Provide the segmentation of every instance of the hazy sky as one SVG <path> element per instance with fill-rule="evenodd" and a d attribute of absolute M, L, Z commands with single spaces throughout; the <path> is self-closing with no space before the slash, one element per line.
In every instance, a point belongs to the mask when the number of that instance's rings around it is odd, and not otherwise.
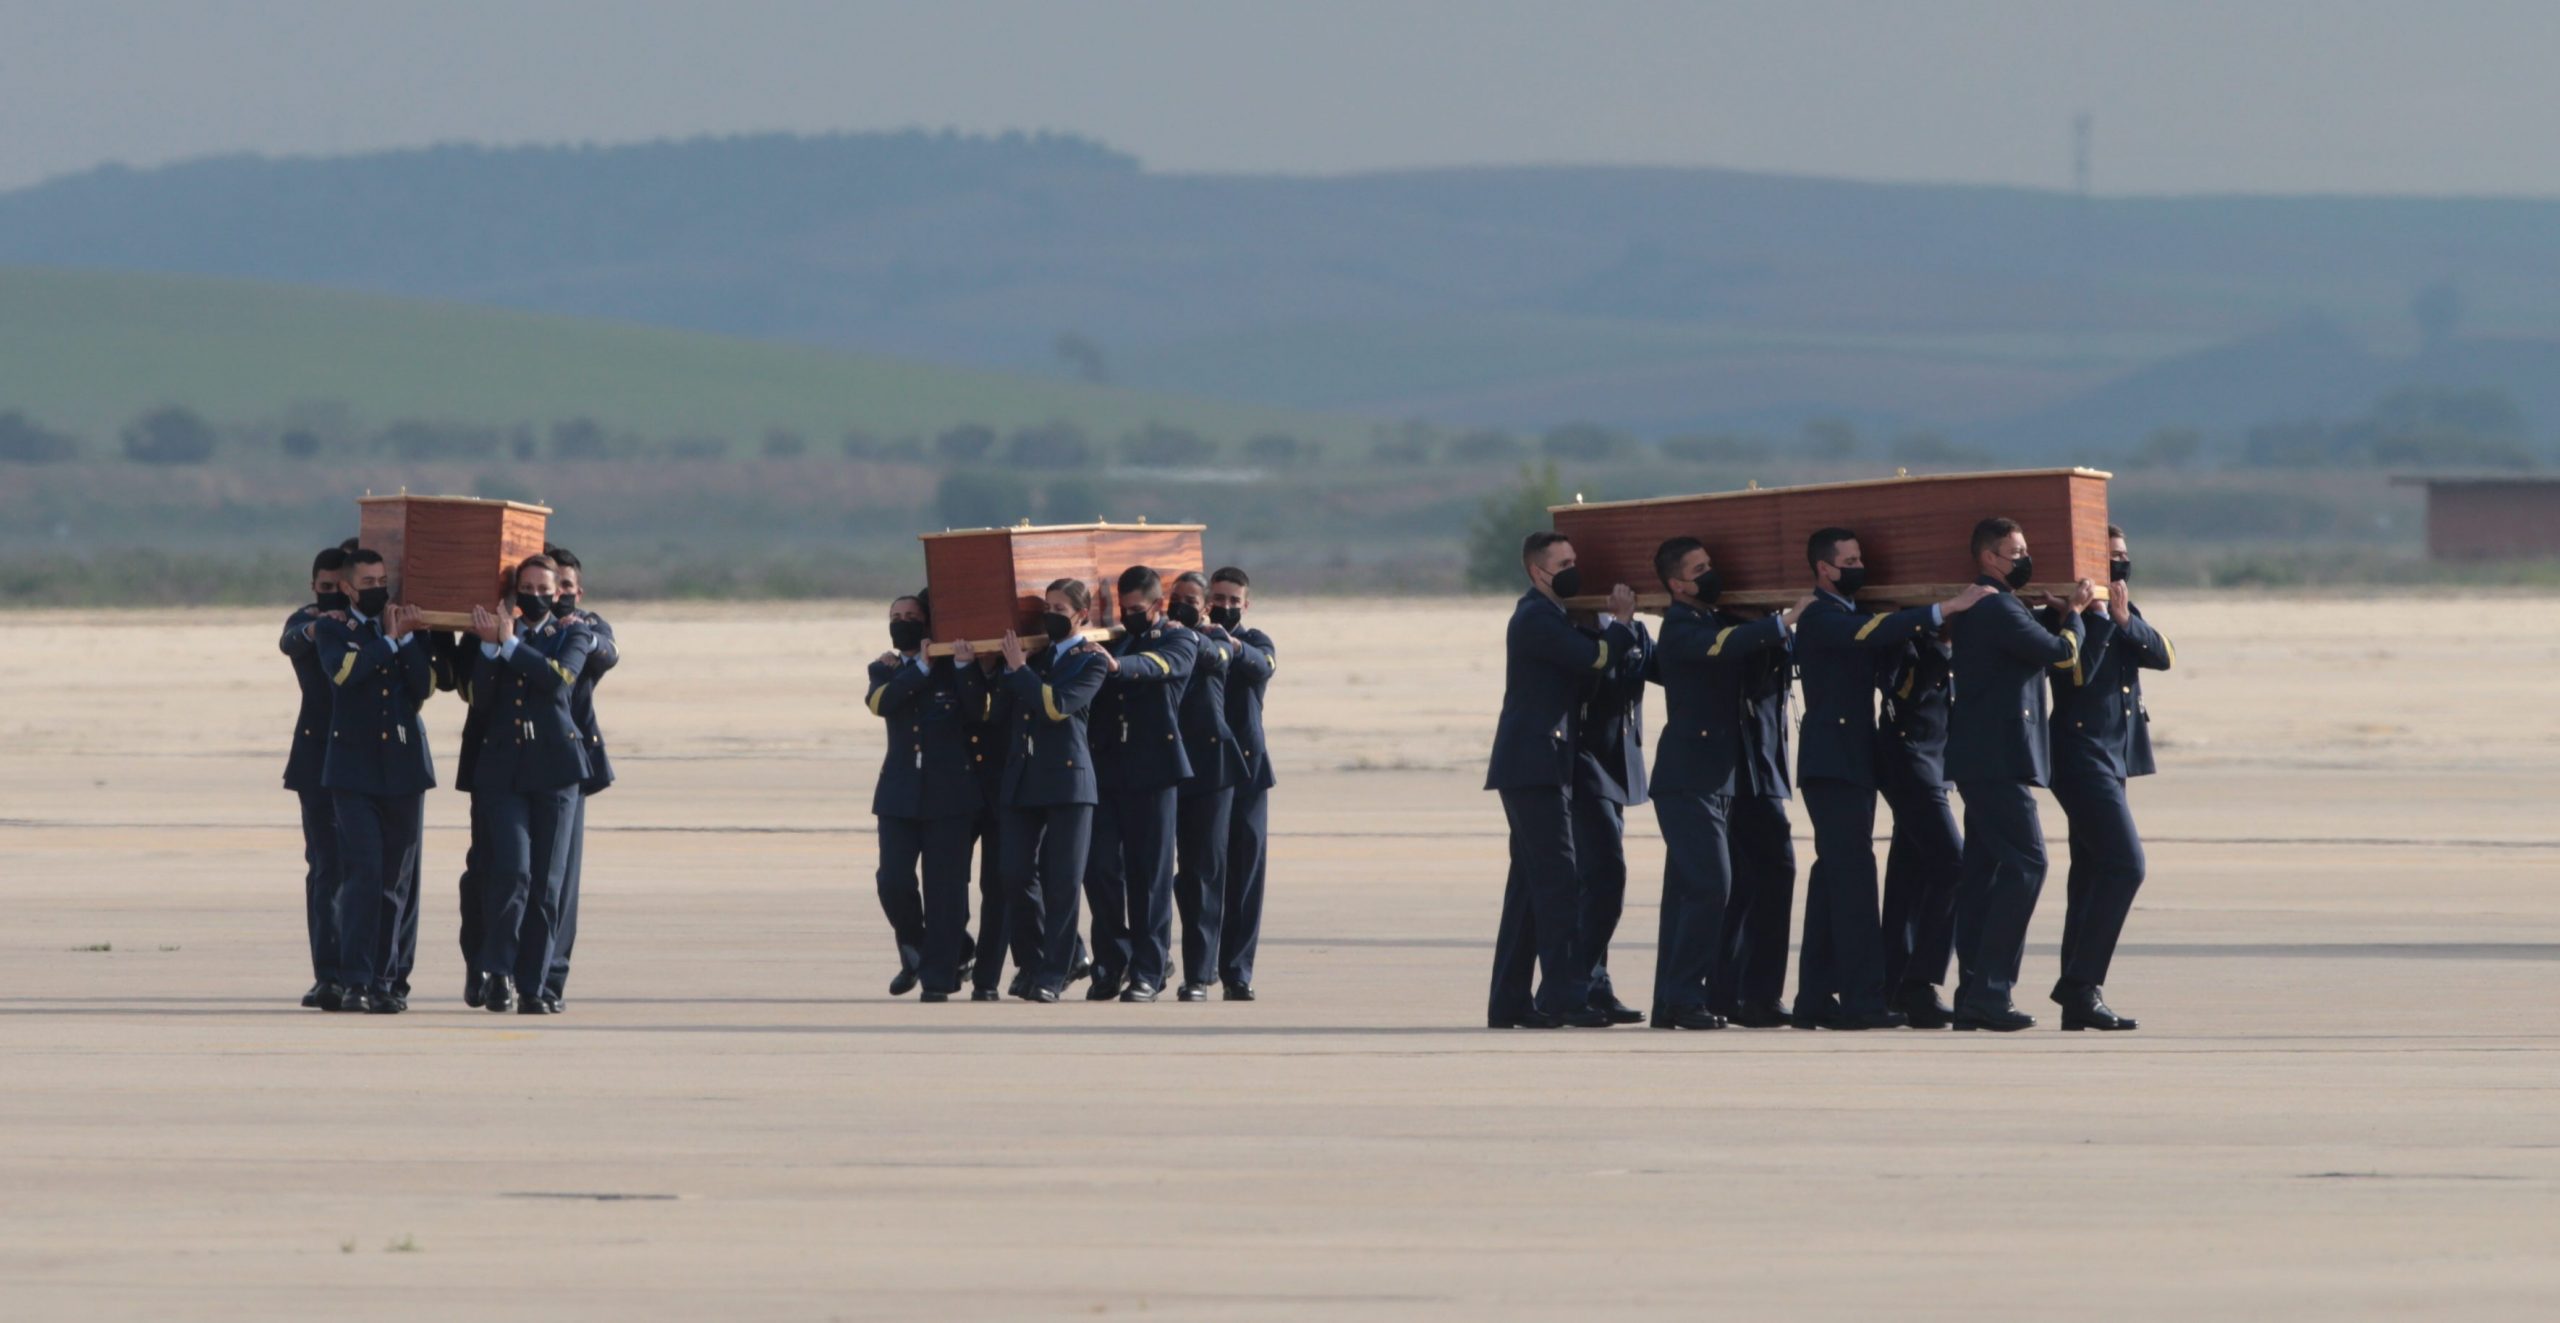
<path fill-rule="evenodd" d="M 158 0 L 0 0 L 0 188 L 117 160 L 139 165 L 216 152 L 341 153 L 442 141 L 615 141 L 711 132 L 926 127 L 1059 129 L 1096 136 L 1166 170 L 1337 172 L 1418 165 L 1566 162 L 1714 165 L 1852 177 L 2068 185 L 2072 115 L 2093 113 L 2098 191 L 2560 192 L 2560 3 L 2553 0 L 2025 0 L 1507 3 L 1500 0 L 968 0 Z"/>

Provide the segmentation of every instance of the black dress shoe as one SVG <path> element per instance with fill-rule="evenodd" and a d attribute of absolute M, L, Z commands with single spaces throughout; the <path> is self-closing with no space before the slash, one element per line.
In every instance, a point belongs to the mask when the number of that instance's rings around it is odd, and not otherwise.
<path fill-rule="evenodd" d="M 546 994 L 540 1000 L 545 1009 L 545 1013 L 556 1015 L 563 1013 L 564 1001 L 560 996 Z"/>
<path fill-rule="evenodd" d="M 971 995 L 971 1002 L 997 1002 L 1001 1000 L 1001 995 L 996 988 L 989 987 L 980 987 L 974 989 Z"/>
<path fill-rule="evenodd" d="M 1799 996 L 1789 1019 L 1792 1028 L 1809 1030 L 1832 1027 L 1840 1014 L 1838 1003 L 1831 997 L 1810 998 Z"/>
<path fill-rule="evenodd" d="M 1488 1016 L 1488 1029 L 1554 1029 L 1562 1027 L 1562 1020 L 1555 1016 L 1532 1009 L 1524 1009 L 1509 1015 Z"/>
<path fill-rule="evenodd" d="M 516 1010 L 519 1015 L 549 1015 L 555 1013 L 549 1003 L 537 995 L 528 995 L 521 998 Z"/>
<path fill-rule="evenodd" d="M 516 1008 L 516 987 L 510 975 L 490 975 L 485 984 L 481 1009 L 494 1013 L 504 1013 Z"/>
<path fill-rule="evenodd" d="M 902 996 L 916 988 L 920 980 L 918 972 L 911 968 L 902 968 L 889 984 L 888 991 L 891 996 Z"/>
<path fill-rule="evenodd" d="M 1005 992 L 1009 995 L 1020 998 L 1032 980 L 1028 970 L 1020 970 L 1007 985 Z"/>
<path fill-rule="evenodd" d="M 405 1012 L 408 1008 L 406 997 L 395 991 L 383 990 L 370 995 L 369 1014 L 397 1014 Z"/>
<path fill-rule="evenodd" d="M 1606 1011 L 1588 1006 L 1555 1014 L 1555 1018 L 1566 1028 L 1603 1028 L 1614 1027 L 1617 1021 Z"/>
<path fill-rule="evenodd" d="M 1122 989 L 1121 977 L 1094 971 L 1085 998 L 1090 1001 L 1107 1001 L 1119 999 Z"/>
<path fill-rule="evenodd" d="M 1024 983 L 1012 993 L 1016 998 L 1029 1002 L 1044 1004 L 1056 1003 L 1060 998 L 1057 992 L 1035 984 Z"/>
<path fill-rule="evenodd" d="M 1905 982 L 1896 992 L 1890 1002 L 1891 1007 L 1904 1015 L 1910 1028 L 1931 1030 L 1945 1028 L 1952 1023 L 1954 1013 L 1939 997 L 1934 985 L 1923 982 Z"/>
<path fill-rule="evenodd" d="M 1835 1013 L 1822 1027 L 1827 1029 L 1843 1031 L 1856 1031 L 1901 1028 L 1907 1024 L 1907 1019 L 1901 1012 L 1883 1008 L 1853 1011 L 1844 1009 Z"/>
<path fill-rule="evenodd" d="M 2065 1030 L 2131 1031 L 2139 1026 L 2135 1019 L 2117 1014 L 2104 1002 L 2101 989 L 2091 987 L 2068 994 L 2057 992 L 2053 999 L 2062 1007 L 2061 1028 Z"/>
<path fill-rule="evenodd" d="M 949 1002 L 950 993 L 932 989 L 926 989 L 920 995 L 919 1002 L 937 1004 Z"/>
<path fill-rule="evenodd" d="M 958 965 L 955 976 L 959 980 L 965 983 L 970 981 L 974 972 L 975 961 L 973 956 L 961 960 Z"/>
<path fill-rule="evenodd" d="M 1229 981 L 1222 984 L 1222 999 L 1228 1001 L 1250 1002 L 1257 1000 L 1254 988 L 1248 984 Z"/>
<path fill-rule="evenodd" d="M 1960 1031 L 1984 1030 L 1996 1032 L 2013 1032 L 2033 1027 L 2035 1019 L 2007 1004 L 1968 1003 L 1960 1000 L 1953 1011 L 1953 1028 Z"/>
<path fill-rule="evenodd" d="M 1613 1024 L 1635 1024 L 1645 1022 L 1646 1014 L 1626 1005 L 1612 994 L 1602 994 L 1593 998 L 1591 1007 L 1609 1016 Z"/>
<path fill-rule="evenodd" d="M 1119 996 L 1118 1000 L 1124 1003 L 1151 1003 L 1157 1000 L 1160 994 L 1160 989 L 1154 985 L 1139 981 L 1133 981 Z"/>
<path fill-rule="evenodd" d="M 1066 981 L 1070 983 L 1083 979 L 1091 975 L 1094 970 L 1093 962 L 1085 955 L 1079 954 L 1073 961 L 1067 975 Z"/>
<path fill-rule="evenodd" d="M 1209 990 L 1205 984 L 1195 983 L 1185 983 L 1179 987 L 1177 994 L 1178 1000 L 1184 1002 L 1205 1002 L 1209 1000 Z"/>
<path fill-rule="evenodd" d="M 302 997 L 300 1003 L 301 1007 L 315 1009 L 320 1008 L 322 1004 L 322 994 L 328 986 L 325 982 L 316 982 Z"/>
<path fill-rule="evenodd" d="M 1756 1002 L 1743 1002 L 1724 1015 L 1729 1024 L 1736 1027 L 1754 1029 L 1784 1027 L 1792 1023 L 1788 1008 L 1776 1003 Z"/>
<path fill-rule="evenodd" d="M 481 1008 L 485 1001 L 487 976 L 476 971 L 466 974 L 466 987 L 464 999 L 467 1006 L 476 1009 Z"/>
<path fill-rule="evenodd" d="M 344 1013 L 370 1013 L 373 1008 L 372 1000 L 367 992 L 361 989 L 343 989 L 334 1010 Z"/>
<path fill-rule="evenodd" d="M 1701 1007 L 1671 1008 L 1656 1007 L 1651 1018 L 1651 1028 L 1668 1030 L 1718 1030 L 1727 1027 L 1727 1018 Z"/>

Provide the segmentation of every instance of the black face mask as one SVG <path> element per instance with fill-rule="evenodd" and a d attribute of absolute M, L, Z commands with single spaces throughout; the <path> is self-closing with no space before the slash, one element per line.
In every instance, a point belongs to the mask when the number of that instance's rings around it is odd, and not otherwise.
<path fill-rule="evenodd" d="M 1550 579 L 1550 588 L 1554 595 L 1560 598 L 1569 598 L 1581 595 L 1582 583 L 1578 565 L 1567 567 L 1555 573 Z"/>
<path fill-rule="evenodd" d="M 1868 582 L 1868 569 L 1862 565 L 1857 567 L 1839 567 L 1837 580 L 1833 586 L 1833 591 L 1843 598 L 1854 598 Z"/>
<path fill-rule="evenodd" d="M 555 610 L 563 614 L 574 611 L 577 607 L 581 595 L 576 593 L 562 593 L 555 599 L 556 603 Z"/>
<path fill-rule="evenodd" d="M 1723 587 L 1720 570 L 1710 569 L 1700 573 L 1693 586 L 1693 592 L 1701 603 L 1712 605 L 1720 599 Z"/>
<path fill-rule="evenodd" d="M 2012 590 L 2023 589 L 2031 582 L 2034 568 L 2031 555 L 2021 554 L 2013 560 L 2005 581 Z"/>
<path fill-rule="evenodd" d="M 539 623 L 551 613 L 554 597 L 520 592 L 515 595 L 515 603 L 524 620 L 529 624 Z"/>
<path fill-rule="evenodd" d="M 1240 623 L 1242 614 L 1241 609 L 1233 607 L 1213 607 L 1209 612 L 1209 617 L 1212 623 L 1221 628 L 1231 630 L 1236 628 Z"/>
<path fill-rule="evenodd" d="M 1053 644 L 1064 641 L 1075 633 L 1075 623 L 1070 616 L 1050 610 L 1041 616 L 1044 631 Z"/>
<path fill-rule="evenodd" d="M 1133 636 L 1145 633 L 1152 625 L 1152 617 L 1144 610 L 1124 610 L 1120 616 L 1120 623 L 1127 634 Z"/>
<path fill-rule="evenodd" d="M 2132 562 L 2128 559 L 2117 559 L 2110 562 L 2110 575 L 2111 581 L 2129 583 L 2132 570 Z"/>
<path fill-rule="evenodd" d="M 1167 616 L 1185 627 L 1197 627 L 1201 619 L 1200 607 L 1186 601 L 1177 601 L 1167 606 Z"/>
<path fill-rule="evenodd" d="M 900 652 L 913 652 L 922 646 L 926 637 L 926 626 L 924 621 L 908 619 L 894 619 L 888 623 L 893 647 Z"/>
<path fill-rule="evenodd" d="M 359 590 L 354 599 L 356 609 L 366 617 L 378 619 L 390 601 L 387 587 L 378 586 Z"/>
<path fill-rule="evenodd" d="M 350 597 L 342 591 L 331 591 L 316 594 L 316 607 L 323 612 L 342 612 L 347 610 L 350 604 Z"/>

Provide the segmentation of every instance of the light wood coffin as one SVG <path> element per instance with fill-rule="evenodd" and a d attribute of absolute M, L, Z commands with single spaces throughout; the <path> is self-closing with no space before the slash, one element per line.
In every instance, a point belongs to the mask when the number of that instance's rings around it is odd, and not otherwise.
<path fill-rule="evenodd" d="M 1000 646 L 1002 633 L 1012 629 L 1027 638 L 1039 638 L 1046 589 L 1056 579 L 1071 578 L 1084 582 L 1093 595 L 1088 636 L 1103 637 L 1118 614 L 1115 582 L 1123 569 L 1139 564 L 1155 569 L 1169 582 L 1182 571 L 1206 572 L 1203 525 L 1163 525 L 1099 523 L 948 531 L 923 535 L 936 656 L 950 653 L 949 640 L 968 639 L 974 649 L 987 652 Z"/>
<path fill-rule="evenodd" d="M 367 496 L 360 500 L 359 543 L 384 555 L 392 601 L 425 609 L 425 623 L 435 628 L 468 629 L 474 605 L 504 613 L 510 600 L 506 581 L 514 565 L 544 549 L 549 507 L 510 501 L 456 496 Z"/>
<path fill-rule="evenodd" d="M 2036 581 L 2025 591 L 2067 594 L 2079 577 L 2107 583 L 2107 472 L 2076 468 L 1925 476 L 1557 506 L 1550 510 L 1554 528 L 1571 538 L 1587 594 L 1574 605 L 1600 607 L 1611 584 L 1626 583 L 1649 609 L 1668 604 L 1651 562 L 1661 542 L 1684 534 L 1704 541 L 1725 585 L 1723 602 L 1749 606 L 1785 606 L 1811 590 L 1805 547 L 1811 533 L 1832 525 L 1856 532 L 1870 581 L 1860 600 L 1882 604 L 1909 604 L 1946 597 L 1977 577 L 1968 542 L 1979 520 L 2004 515 L 2021 523 L 2036 563 Z"/>

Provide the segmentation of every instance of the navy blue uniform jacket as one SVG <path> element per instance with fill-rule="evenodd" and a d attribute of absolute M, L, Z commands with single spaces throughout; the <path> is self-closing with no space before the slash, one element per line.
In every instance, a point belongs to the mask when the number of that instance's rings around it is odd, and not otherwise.
<path fill-rule="evenodd" d="M 1267 634 L 1257 629 L 1241 628 L 1229 636 L 1235 645 L 1227 685 L 1227 723 L 1248 770 L 1241 784 L 1266 789 L 1276 785 L 1276 775 L 1269 759 L 1263 719 L 1265 691 L 1276 670 L 1276 648 Z"/>
<path fill-rule="evenodd" d="M 1091 738 L 1101 786 L 1112 790 L 1153 791 L 1179 786 L 1193 771 L 1182 742 L 1177 711 L 1203 639 L 1197 632 L 1161 619 L 1141 633 L 1125 635 L 1112 646 L 1120 667 L 1108 677 L 1095 707 Z"/>
<path fill-rule="evenodd" d="M 1874 755 L 1876 690 L 1878 668 L 1905 644 L 1930 636 L 1936 625 L 1933 607 L 1921 606 L 1885 614 L 1857 609 L 1828 593 L 1819 593 L 1797 621 L 1794 655 L 1807 706 L 1801 725 L 1798 773 L 1799 781 L 1828 780 L 1872 789 L 1876 784 Z"/>
<path fill-rule="evenodd" d="M 381 633 L 378 622 L 347 623 L 321 617 L 315 626 L 320 665 L 332 688 L 328 746 L 321 780 L 326 789 L 377 796 L 415 795 L 435 786 L 435 778 L 425 730 L 418 713 L 434 687 L 427 638 L 418 632 L 397 648 Z"/>
<path fill-rule="evenodd" d="M 2061 612 L 2056 629 L 2048 629 L 1998 580 L 1986 575 L 1977 581 L 2000 590 L 1957 617 L 1951 628 L 1953 687 L 1946 754 L 1946 773 L 1950 782 L 2023 782 L 2044 787 L 2050 783 L 2046 677 L 2049 671 L 2077 677 L 2082 667 L 2083 627 L 2079 615 Z"/>
<path fill-rule="evenodd" d="M 1209 793 L 1247 783 L 1251 771 L 1227 719 L 1228 690 L 1240 665 L 1239 654 L 1246 650 L 1220 631 L 1196 630 L 1197 646 L 1193 671 L 1182 689 L 1177 717 L 1184 753 L 1191 766 L 1191 776 L 1182 786 L 1184 794 Z"/>
<path fill-rule="evenodd" d="M 1011 706 L 1001 801 L 1008 807 L 1028 809 L 1098 802 L 1096 773 L 1088 742 L 1088 717 L 1108 671 L 1097 656 L 1071 652 L 1052 661 L 1053 651 L 1045 649 L 1028 657 L 1026 666 L 1003 673 L 998 707 Z"/>
<path fill-rule="evenodd" d="M 1655 650 L 1650 634 L 1640 620 L 1627 625 L 1633 637 L 1630 664 L 1592 677 L 1575 720 L 1575 795 L 1589 795 L 1624 807 L 1648 802 L 1643 740 L 1645 686 L 1654 664 Z"/>
<path fill-rule="evenodd" d="M 321 790 L 331 710 L 332 687 L 321 666 L 317 641 L 303 633 L 321 617 L 317 604 L 305 604 L 289 616 L 280 639 L 280 650 L 290 661 L 299 689 L 299 708 L 283 780 L 284 789 L 300 792 Z"/>
<path fill-rule="evenodd" d="M 959 668 L 948 658 L 929 658 L 922 664 L 873 662 L 869 668 L 868 709 L 887 723 L 887 748 L 870 810 L 877 816 L 905 818 L 977 817 L 984 806 L 971 743 L 970 724 L 986 719 L 992 708 L 990 689 L 975 664 Z"/>
<path fill-rule="evenodd" d="M 2055 775 L 2126 778 L 2153 774 L 2155 767 L 2139 676 L 2143 669 L 2165 671 L 2174 666 L 2175 652 L 2169 641 L 2142 618 L 2138 606 L 2131 609 L 2131 618 L 2120 627 L 2101 604 L 2083 614 L 2084 654 L 2081 667 L 2073 673 L 2054 672 L 2051 741 Z"/>
<path fill-rule="evenodd" d="M 1878 675 L 1884 701 L 1876 742 L 1879 769 L 1896 772 L 1922 784 L 1942 784 L 1952 675 L 1951 648 L 1944 638 L 1914 640 Z"/>
<path fill-rule="evenodd" d="M 1622 685 L 1639 667 L 1635 636 L 1622 621 L 1595 638 L 1574 626 L 1561 605 L 1533 589 L 1519 600 L 1506 630 L 1505 690 L 1484 788 L 1490 790 L 1571 785 L 1575 751 L 1570 727 L 1593 680 L 1607 677 Z"/>
<path fill-rule="evenodd" d="M 1715 794 L 1754 793 L 1748 761 L 1754 751 L 1746 742 L 1746 727 L 1761 721 L 1761 708 L 1748 691 L 1753 676 L 1764 673 L 1769 658 L 1782 657 L 1788 634 L 1776 615 L 1749 622 L 1675 601 L 1665 611 L 1663 633 L 1651 662 L 1652 678 L 1665 689 L 1666 720 L 1652 775 L 1653 791 Z M 1776 769 L 1782 791 L 1784 784 L 1782 766 Z"/>
<path fill-rule="evenodd" d="M 474 665 L 468 698 L 482 716 L 473 774 L 475 790 L 524 793 L 556 790 L 585 783 L 591 772 L 584 741 L 571 712 L 570 699 L 595 647 L 596 635 L 584 625 L 550 620 L 530 629 L 518 621 L 515 650 L 502 658 L 484 655 L 477 640 L 466 637 L 462 646 Z"/>
<path fill-rule="evenodd" d="M 594 707 L 594 692 L 600 680 L 618 664 L 618 647 L 612 626 L 602 616 L 580 609 L 571 619 L 589 628 L 595 635 L 595 644 L 571 694 L 571 712 L 587 752 L 591 774 L 581 786 L 582 794 L 593 795 L 611 787 L 615 779 Z"/>

